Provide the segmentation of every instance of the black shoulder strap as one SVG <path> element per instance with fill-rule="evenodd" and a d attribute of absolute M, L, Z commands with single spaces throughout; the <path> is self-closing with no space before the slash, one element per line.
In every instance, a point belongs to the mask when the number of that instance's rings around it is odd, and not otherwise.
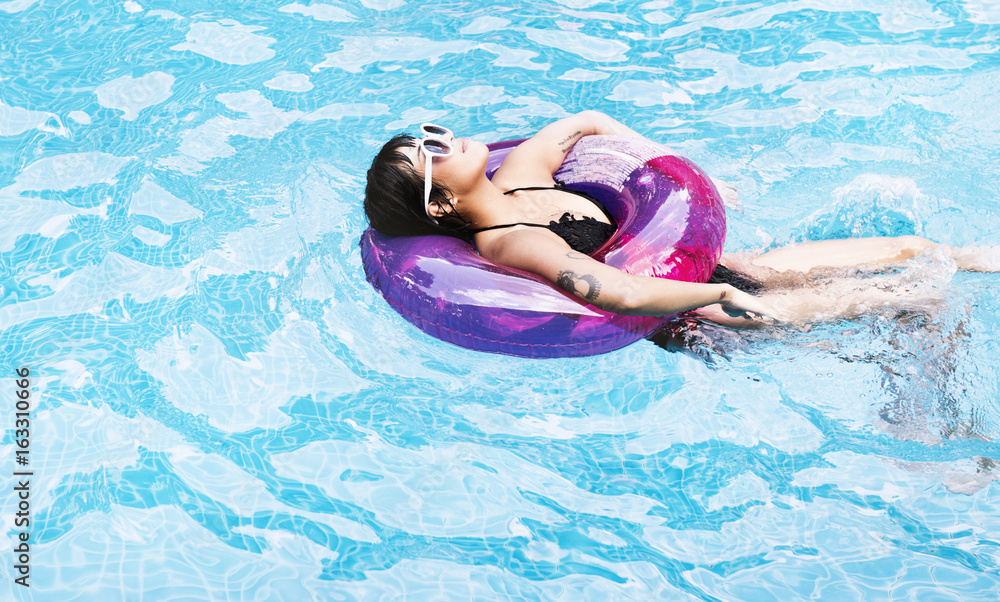
<path fill-rule="evenodd" d="M 537 224 L 529 223 L 518 222 L 516 223 L 497 225 L 477 229 L 467 230 L 465 231 L 473 234 L 486 231 L 504 228 L 507 228 L 520 225 L 527 226 L 543 228 L 549 228 L 549 226 L 541 224 Z"/>
<path fill-rule="evenodd" d="M 570 192 L 576 192 L 565 188 L 565 184 L 558 180 L 553 180 L 556 184 L 553 186 L 545 186 L 525 187 L 512 189 L 504 192 L 503 195 L 508 195 L 520 191 L 549 190 L 562 190 Z"/>
<path fill-rule="evenodd" d="M 570 193 L 584 198 L 592 202 L 605 216 L 612 225 L 616 225 L 617 221 L 613 217 L 600 201 L 591 195 L 585 192 L 571 189 L 566 187 L 564 183 L 555 179 L 555 186 L 527 187 L 511 189 L 503 193 L 506 195 L 520 191 L 547 190 L 558 190 Z"/>

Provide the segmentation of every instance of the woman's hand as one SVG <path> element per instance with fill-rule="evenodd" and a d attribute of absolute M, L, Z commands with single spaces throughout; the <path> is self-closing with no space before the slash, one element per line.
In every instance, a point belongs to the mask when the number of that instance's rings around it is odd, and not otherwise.
<path fill-rule="evenodd" d="M 775 310 L 761 300 L 742 291 L 730 285 L 726 285 L 727 289 L 725 298 L 719 302 L 723 310 L 727 315 L 733 318 L 753 319 L 754 318 L 765 318 L 776 319 Z"/>
<path fill-rule="evenodd" d="M 767 305 L 727 284 L 703 284 L 628 274 L 598 261 L 584 254 L 570 250 L 566 242 L 550 231 L 536 228 L 515 227 L 478 248 L 482 256 L 500 264 L 538 274 L 582 301 L 611 312 L 628 315 L 667 316 L 711 305 L 719 316 L 744 316 L 746 321 L 751 321 L 748 315 L 772 316 L 773 312 Z"/>
<path fill-rule="evenodd" d="M 742 203 L 737 190 L 733 184 L 714 178 L 711 179 L 717 190 L 725 207 L 734 210 L 738 210 L 742 209 Z"/>
<path fill-rule="evenodd" d="M 775 321 L 786 321 L 781 317 L 777 316 L 775 310 L 767 303 L 756 297 L 747 294 L 729 285 L 723 285 L 727 294 L 723 301 L 695 309 L 691 312 L 695 317 L 728 327 L 744 329 L 751 328 L 759 328 Z"/>

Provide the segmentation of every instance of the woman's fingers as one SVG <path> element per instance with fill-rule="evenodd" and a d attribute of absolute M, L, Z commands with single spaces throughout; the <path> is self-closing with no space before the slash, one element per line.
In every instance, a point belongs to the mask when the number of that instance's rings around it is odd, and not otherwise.
<path fill-rule="evenodd" d="M 723 307 L 727 314 L 734 317 L 743 317 L 749 319 L 777 319 L 775 310 L 768 304 L 759 299 L 737 289 L 735 292 Z"/>
<path fill-rule="evenodd" d="M 734 185 L 724 181 L 715 178 L 711 178 L 712 181 L 719 193 L 722 201 L 726 208 L 734 210 L 738 210 L 742 209 L 742 204 L 737 190 Z"/>

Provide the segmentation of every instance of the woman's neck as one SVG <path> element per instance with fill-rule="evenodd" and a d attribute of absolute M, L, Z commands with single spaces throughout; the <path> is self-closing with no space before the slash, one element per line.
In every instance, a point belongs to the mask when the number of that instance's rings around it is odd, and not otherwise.
<path fill-rule="evenodd" d="M 526 208 L 520 199 L 516 198 L 512 195 L 505 195 L 503 189 L 484 177 L 484 181 L 468 194 L 464 196 L 459 206 L 464 219 L 470 222 L 474 228 L 479 229 L 501 224 L 524 221 Z"/>
<path fill-rule="evenodd" d="M 546 223 L 566 210 L 543 193 L 531 194 L 521 191 L 505 194 L 506 189 L 487 180 L 488 185 L 479 189 L 475 203 L 464 204 L 469 210 L 467 216 L 463 211 L 463 217 L 471 222 L 474 228 L 484 228 L 497 225 L 523 222 L 534 223 Z"/>

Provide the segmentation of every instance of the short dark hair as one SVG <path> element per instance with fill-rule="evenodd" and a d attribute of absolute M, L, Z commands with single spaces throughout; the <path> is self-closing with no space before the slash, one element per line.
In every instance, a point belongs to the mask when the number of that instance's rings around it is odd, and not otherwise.
<path fill-rule="evenodd" d="M 438 226 L 426 215 L 423 202 L 424 192 L 422 178 L 418 176 L 411 161 L 400 149 L 413 144 L 414 137 L 400 133 L 388 141 L 374 158 L 367 175 L 364 204 L 364 210 L 372 228 L 383 234 L 391 236 L 410 236 L 436 234 L 444 234 L 470 240 L 472 235 L 466 230 L 468 224 L 455 212 L 438 219 Z M 443 207 L 452 207 L 450 199 L 451 193 L 446 187 L 432 182 L 430 199 L 432 204 L 438 204 Z"/>

